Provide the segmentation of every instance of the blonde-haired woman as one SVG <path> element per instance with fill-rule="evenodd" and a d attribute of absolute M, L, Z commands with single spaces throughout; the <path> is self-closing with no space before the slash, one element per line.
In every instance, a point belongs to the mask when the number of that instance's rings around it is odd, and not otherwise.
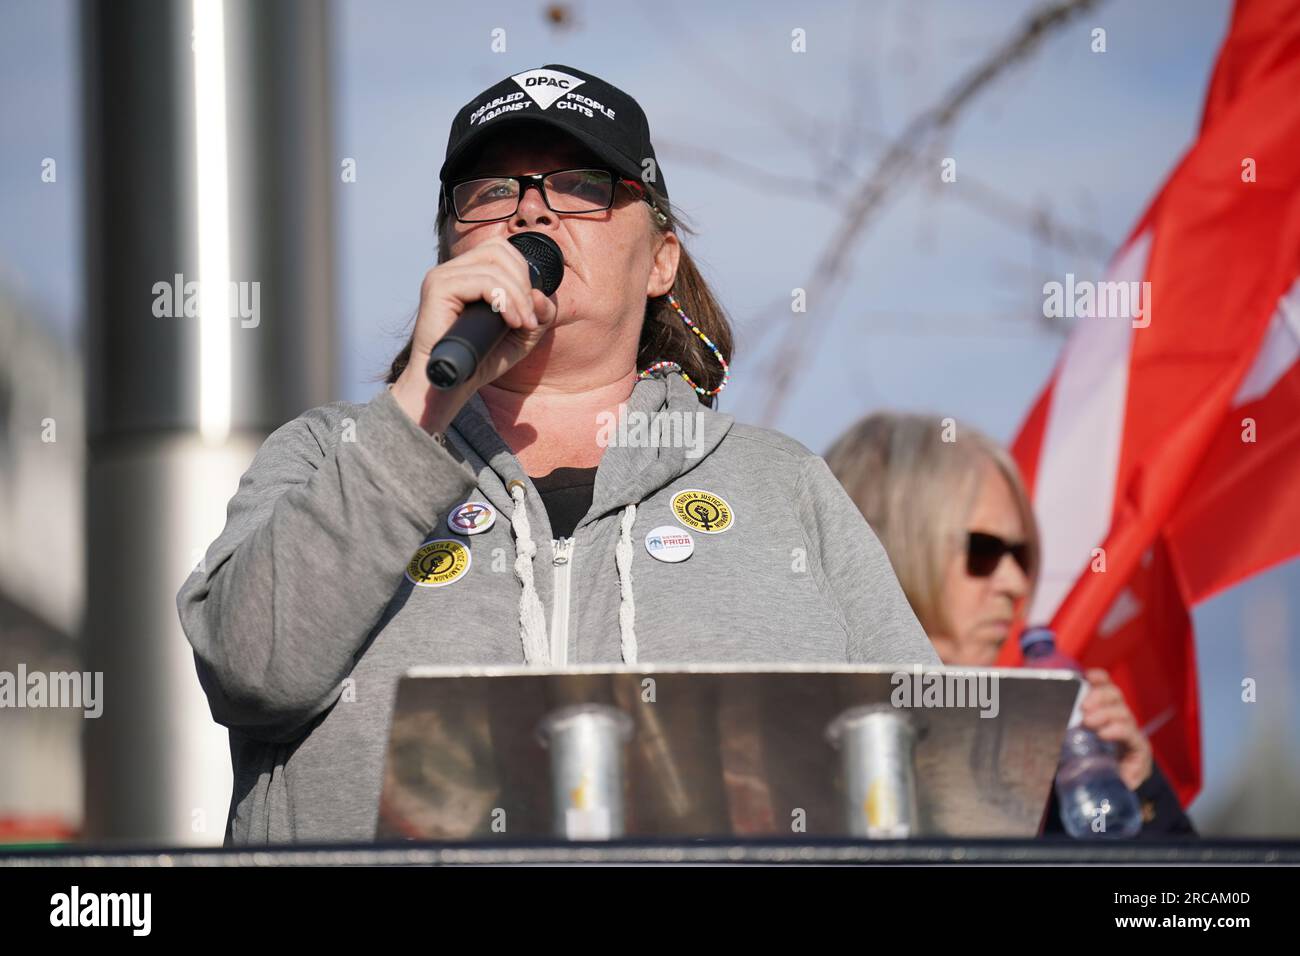
<path fill-rule="evenodd" d="M 1003 643 L 1022 620 L 1037 581 L 1041 549 L 1032 505 L 1014 460 L 1000 445 L 978 430 L 948 418 L 918 414 L 876 413 L 857 422 L 834 443 L 825 459 L 882 542 L 909 602 L 945 665 L 993 666 Z M 1151 748 L 1121 694 L 1103 669 L 1086 671 L 1091 687 L 1083 702 L 1083 724 L 1117 746 L 1120 776 L 1142 801 L 1145 835 L 1192 834 L 1194 830 L 1153 758 Z M 1062 832 L 1054 794 L 1044 826 L 1047 833 Z"/>

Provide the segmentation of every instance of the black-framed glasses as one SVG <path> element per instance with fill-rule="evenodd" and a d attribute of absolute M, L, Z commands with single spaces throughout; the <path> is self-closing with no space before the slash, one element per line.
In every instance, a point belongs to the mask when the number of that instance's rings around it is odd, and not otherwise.
<path fill-rule="evenodd" d="M 515 215 L 527 189 L 532 187 L 538 188 L 548 209 L 559 214 L 579 214 L 601 212 L 613 206 L 616 185 L 620 181 L 635 185 L 632 181 L 619 179 L 612 170 L 604 168 L 579 168 L 515 176 L 480 177 L 456 182 L 444 188 L 444 197 L 450 199 L 451 208 L 458 221 L 465 223 L 478 223 L 504 220 Z"/>
<path fill-rule="evenodd" d="M 967 552 L 967 573 L 973 577 L 988 577 L 994 573 L 1004 554 L 1010 553 L 1013 559 L 1027 576 L 1030 572 L 1030 551 L 1028 542 L 1009 542 L 997 536 L 985 532 L 972 531 L 968 533 Z"/>

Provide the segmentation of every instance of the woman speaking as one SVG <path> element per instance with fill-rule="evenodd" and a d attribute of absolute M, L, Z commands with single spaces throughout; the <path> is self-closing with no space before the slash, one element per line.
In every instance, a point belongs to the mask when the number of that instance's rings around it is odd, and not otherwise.
<path fill-rule="evenodd" d="M 736 423 L 711 407 L 727 380 L 732 337 L 725 316 L 684 249 L 642 110 L 632 98 L 594 76 L 554 64 L 508 77 L 469 102 L 454 119 L 441 175 L 438 264 L 425 275 L 413 334 L 391 368 L 387 387 L 365 406 L 338 403 L 311 410 L 270 435 L 241 481 L 223 531 L 178 594 L 178 609 L 215 719 L 230 729 L 235 786 L 225 840 L 231 844 L 373 839 L 390 710 L 400 674 L 414 665 L 781 663 L 938 663 L 878 541 L 822 459 L 788 436 Z M 482 300 L 498 311 L 508 330 L 464 382 L 441 390 L 428 381 L 429 354 L 466 308 Z M 550 297 L 531 287 L 529 264 L 509 239 L 529 231 L 553 240 L 563 257 L 563 278 Z"/>

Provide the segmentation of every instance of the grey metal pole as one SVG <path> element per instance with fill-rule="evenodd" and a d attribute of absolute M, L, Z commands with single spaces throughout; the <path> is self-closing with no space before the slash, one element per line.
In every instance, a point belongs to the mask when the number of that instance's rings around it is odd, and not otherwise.
<path fill-rule="evenodd" d="M 87 376 L 87 667 L 103 673 L 104 715 L 85 724 L 85 835 L 90 840 L 199 844 L 220 843 L 231 793 L 226 732 L 211 720 L 175 610 L 175 592 L 223 525 L 225 505 L 256 449 L 269 431 L 307 408 L 335 397 L 328 12 L 323 0 L 116 0 L 82 6 L 84 143 L 86 154 Z"/>

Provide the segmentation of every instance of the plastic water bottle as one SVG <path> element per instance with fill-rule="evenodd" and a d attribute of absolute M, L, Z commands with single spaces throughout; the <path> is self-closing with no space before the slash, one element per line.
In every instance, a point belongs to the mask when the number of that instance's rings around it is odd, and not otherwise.
<path fill-rule="evenodd" d="M 1075 839 L 1121 839 L 1134 837 L 1142 827 L 1141 813 L 1137 797 L 1124 783 L 1119 773 L 1115 745 L 1102 740 L 1093 732 L 1082 725 L 1081 694 L 1066 731 L 1054 785 L 1063 826 L 1066 832 Z M 1030 668 L 1071 670 L 1082 676 L 1082 669 L 1077 662 L 1057 650 L 1054 632 L 1046 627 L 1027 628 L 1020 637 L 1025 666 Z"/>

